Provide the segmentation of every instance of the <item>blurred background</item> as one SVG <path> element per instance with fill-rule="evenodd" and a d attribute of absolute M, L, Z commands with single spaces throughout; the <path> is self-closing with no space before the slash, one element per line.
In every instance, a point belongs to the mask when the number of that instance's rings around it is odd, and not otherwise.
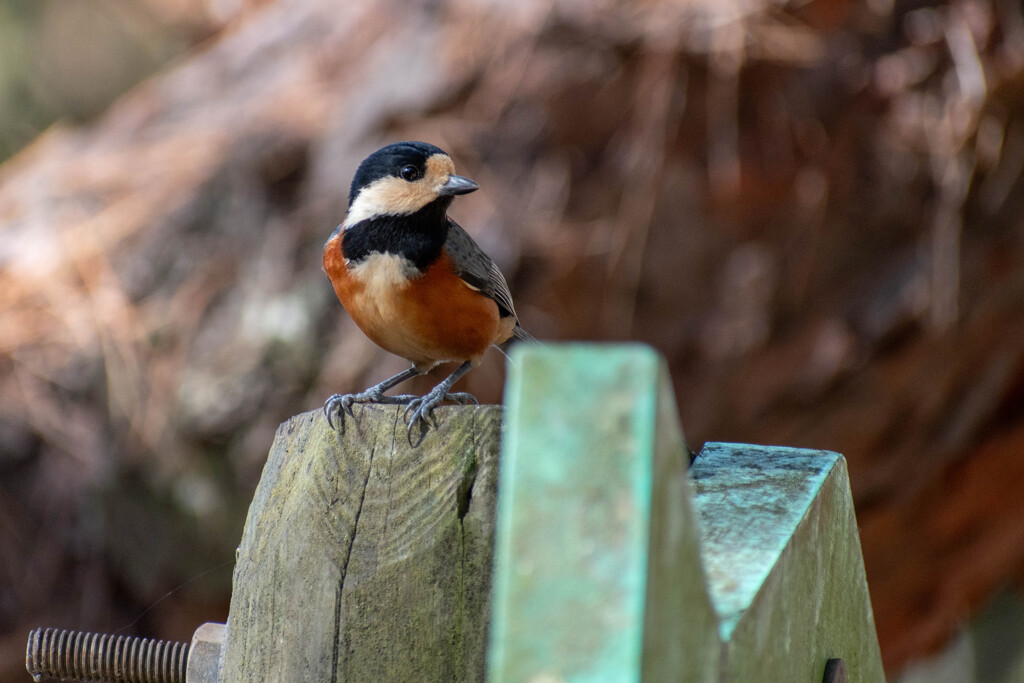
<path fill-rule="evenodd" d="M 344 314 L 319 266 L 322 243 L 343 217 L 350 176 L 363 156 L 386 142 L 418 138 L 442 146 L 483 190 L 457 201 L 452 211 L 507 274 L 525 328 L 543 339 L 643 340 L 668 356 L 687 439 L 695 452 L 708 439 L 833 449 L 847 455 L 883 658 L 894 681 L 1024 680 L 1024 494 L 1024 13 L 1018 0 L 555 0 L 436 0 L 425 3 L 304 0 L 0 0 L 0 452 L 0 681 L 23 681 L 26 633 L 40 625 L 188 640 L 199 623 L 226 619 L 231 571 L 245 513 L 277 425 L 292 414 L 317 409 L 332 392 L 362 389 L 406 366 L 368 342 Z M 500 402 L 504 360 L 495 352 L 459 386 L 490 402 Z"/>

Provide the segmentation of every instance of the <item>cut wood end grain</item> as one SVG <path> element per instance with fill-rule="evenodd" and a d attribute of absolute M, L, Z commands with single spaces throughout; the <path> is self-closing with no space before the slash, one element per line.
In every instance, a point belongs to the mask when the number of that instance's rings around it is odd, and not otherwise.
<path fill-rule="evenodd" d="M 346 415 L 343 430 L 333 431 L 320 410 L 298 415 L 281 424 L 249 512 L 236 564 L 223 680 L 478 680 L 483 677 L 487 636 L 497 470 L 502 410 L 499 406 L 454 406 L 437 409 L 438 423 L 416 447 L 409 444 L 401 406 L 356 406 L 354 418 Z"/>

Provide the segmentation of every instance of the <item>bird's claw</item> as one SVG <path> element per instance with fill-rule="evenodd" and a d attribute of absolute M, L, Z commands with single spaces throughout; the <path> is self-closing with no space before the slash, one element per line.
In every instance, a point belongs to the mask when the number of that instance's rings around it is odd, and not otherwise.
<path fill-rule="evenodd" d="M 403 420 L 407 420 L 407 429 L 411 437 L 412 432 L 414 425 L 420 422 L 425 429 L 429 429 L 431 421 L 436 429 L 437 425 L 436 419 L 433 414 L 434 408 L 442 402 L 443 396 L 435 395 L 431 392 L 410 402 L 403 413 Z"/>
<path fill-rule="evenodd" d="M 366 403 L 393 404 L 406 405 L 420 397 L 411 394 L 394 396 L 386 396 L 378 391 L 368 390 L 363 392 L 354 394 L 335 394 L 328 398 L 324 405 L 323 409 L 329 425 L 334 429 L 338 430 L 333 421 L 332 416 L 336 414 L 339 418 L 343 419 L 345 413 L 354 418 L 353 406 L 357 404 Z"/>
<path fill-rule="evenodd" d="M 478 400 L 471 394 L 464 392 L 453 392 L 439 391 L 440 387 L 422 396 L 411 395 L 387 396 L 375 387 L 360 393 L 350 394 L 334 394 L 327 399 L 323 407 L 324 413 L 331 428 L 337 431 L 344 429 L 344 417 L 345 413 L 354 418 L 353 406 L 362 403 L 395 404 L 407 406 L 403 414 L 403 421 L 406 421 L 410 442 L 413 440 L 413 430 L 418 422 L 421 426 L 420 442 L 431 426 L 437 427 L 437 421 L 433 411 L 441 402 L 448 401 L 462 405 L 479 404 Z M 340 419 L 337 426 L 334 418 Z"/>
<path fill-rule="evenodd" d="M 418 421 L 424 428 L 428 428 L 432 424 L 436 429 L 437 421 L 433 413 L 434 409 L 444 401 L 448 401 L 464 405 L 474 404 L 479 406 L 479 401 L 471 394 L 464 392 L 458 392 L 452 393 L 432 391 L 423 396 L 415 398 L 409 402 L 403 414 L 403 419 L 407 421 L 407 428 L 410 434 Z"/>
<path fill-rule="evenodd" d="M 453 393 L 445 393 L 443 400 L 460 404 L 461 405 L 479 405 L 479 401 L 472 394 L 465 392 L 457 392 Z"/>

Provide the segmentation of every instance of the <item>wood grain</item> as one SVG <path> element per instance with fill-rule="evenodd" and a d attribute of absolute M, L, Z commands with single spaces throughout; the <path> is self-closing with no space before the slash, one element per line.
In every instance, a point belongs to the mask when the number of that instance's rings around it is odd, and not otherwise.
<path fill-rule="evenodd" d="M 438 408 L 438 424 L 416 448 L 409 445 L 399 406 L 357 406 L 342 432 L 332 431 L 319 411 L 298 415 L 280 426 L 250 509 L 237 558 L 222 679 L 233 681 L 466 681 L 484 678 L 501 408 L 496 406 Z"/>

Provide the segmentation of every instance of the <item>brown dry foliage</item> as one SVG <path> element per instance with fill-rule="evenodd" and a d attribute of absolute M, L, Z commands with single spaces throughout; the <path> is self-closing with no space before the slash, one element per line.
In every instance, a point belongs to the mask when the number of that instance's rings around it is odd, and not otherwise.
<path fill-rule="evenodd" d="M 245 508 L 276 425 L 291 414 L 317 408 L 329 393 L 360 388 L 404 366 L 362 338 L 337 304 L 319 268 L 320 245 L 343 215 L 350 174 L 364 154 L 393 139 L 426 139 L 447 149 L 483 190 L 457 202 L 452 213 L 504 267 L 526 328 L 546 339 L 640 339 L 668 356 L 690 445 L 709 439 L 822 447 L 844 452 L 849 460 L 881 645 L 890 670 L 938 646 L 998 587 L 1016 583 L 1024 571 L 1024 511 L 1014 490 L 1024 441 L 1024 264 L 1021 177 L 1024 160 L 1024 15 L 1011 0 L 903 3 L 607 0 L 599 3 L 461 0 L 423 5 L 304 1 L 256 4 L 204 47 L 127 95 L 90 126 L 52 129 L 0 169 L 0 544 L 0 676 L 12 668 L 27 629 L 45 621 L 86 629 L 118 629 L 173 585 L 230 558 Z M 132 628 L 184 639 L 201 620 L 224 618 L 226 570 L 203 591 L 190 584 Z M 498 401 L 502 371 L 497 354 L 463 383 L 482 398 Z"/>

